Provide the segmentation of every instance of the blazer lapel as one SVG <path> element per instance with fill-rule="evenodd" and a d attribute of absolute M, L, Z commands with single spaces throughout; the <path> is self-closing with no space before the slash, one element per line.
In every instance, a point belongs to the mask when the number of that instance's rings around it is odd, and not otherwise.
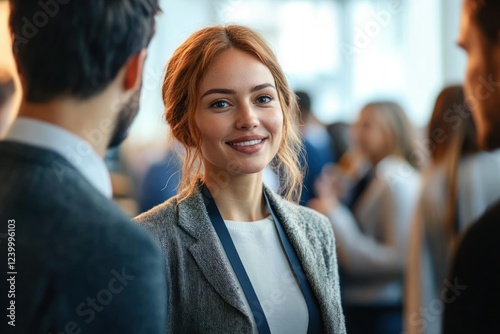
<path fill-rule="evenodd" d="M 249 318 L 250 316 L 240 295 L 239 288 L 231 269 L 225 253 L 209 218 L 202 197 L 200 193 L 190 198 L 179 204 L 179 225 L 196 240 L 188 248 L 204 276 L 221 297 L 229 304 Z"/>
<path fill-rule="evenodd" d="M 308 236 L 306 232 L 298 220 L 298 216 L 290 212 L 283 204 L 284 200 L 280 198 L 264 185 L 264 190 L 268 195 L 271 204 L 292 245 L 297 253 L 298 257 L 311 288 L 320 305 L 324 305 L 329 302 L 323 299 L 326 297 L 321 288 L 323 283 L 326 279 L 327 272 L 324 264 L 309 245 Z"/>

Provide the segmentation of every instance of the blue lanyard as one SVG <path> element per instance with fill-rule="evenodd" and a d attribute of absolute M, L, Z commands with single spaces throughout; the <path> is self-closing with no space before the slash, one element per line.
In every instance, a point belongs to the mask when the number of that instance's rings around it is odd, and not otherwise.
<path fill-rule="evenodd" d="M 258 328 L 259 334 L 266 334 L 271 332 L 264 312 L 252 285 L 235 247 L 228 230 L 222 218 L 214 200 L 206 186 L 203 186 L 202 191 L 207 212 L 224 249 L 243 290 L 255 319 Z M 308 282 L 297 255 L 282 227 L 271 205 L 267 196 L 264 191 L 264 194 L 268 208 L 271 214 L 290 265 L 300 286 L 308 308 L 309 317 L 308 334 L 317 334 L 323 332 L 323 325 L 319 305 Z"/>

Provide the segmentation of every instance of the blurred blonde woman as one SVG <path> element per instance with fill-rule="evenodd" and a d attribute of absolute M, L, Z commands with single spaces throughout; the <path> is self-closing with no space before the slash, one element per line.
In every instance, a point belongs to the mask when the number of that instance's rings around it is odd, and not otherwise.
<path fill-rule="evenodd" d="M 500 152 L 488 153 L 479 151 L 476 141 L 476 131 L 470 111 L 464 100 L 463 90 L 461 86 L 451 86 L 444 89 L 438 96 L 427 132 L 427 142 L 431 152 L 431 162 L 424 172 L 422 189 L 415 219 L 412 225 L 408 266 L 406 279 L 405 320 L 407 333 L 441 333 L 441 320 L 445 302 L 450 301 L 453 296 L 453 292 L 442 294 L 457 283 L 446 281 L 450 257 L 462 231 L 478 218 L 496 200 L 500 198 L 500 180 L 497 175 L 500 168 Z"/>
<path fill-rule="evenodd" d="M 361 333 L 401 333 L 402 323 L 403 276 L 405 265 L 409 228 L 417 198 L 420 179 L 417 165 L 422 160 L 416 149 L 414 131 L 402 108 L 394 102 L 375 102 L 367 105 L 362 109 L 354 129 L 355 144 L 372 166 L 365 175 L 352 190 L 352 194 L 346 205 L 341 205 L 333 192 L 329 192 L 331 185 L 323 179 L 318 183 L 320 198 L 310 202 L 310 206 L 328 216 L 334 228 L 339 246 L 339 263 L 342 275 L 342 292 L 347 331 L 352 334 Z"/>
<path fill-rule="evenodd" d="M 327 219 L 314 211 L 296 204 L 300 196 L 302 176 L 298 167 L 297 153 L 302 149 L 297 128 L 297 108 L 295 96 L 289 87 L 274 54 L 260 36 L 246 27 L 231 25 L 205 28 L 193 34 L 176 50 L 167 67 L 163 88 L 166 117 L 173 135 L 185 148 L 182 177 L 178 196 L 136 218 L 155 235 L 163 251 L 167 265 L 168 289 L 168 333 L 345 333 L 344 320 L 341 307 L 334 232 Z M 279 177 L 283 198 L 262 184 L 263 171 L 268 164 L 272 166 Z"/>

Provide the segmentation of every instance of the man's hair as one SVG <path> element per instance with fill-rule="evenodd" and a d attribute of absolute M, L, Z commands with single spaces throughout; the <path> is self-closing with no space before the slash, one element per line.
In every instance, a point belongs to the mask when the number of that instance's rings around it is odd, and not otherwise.
<path fill-rule="evenodd" d="M 500 1 L 496 0 L 467 0 L 468 2 L 470 12 L 474 20 L 478 25 L 487 38 L 492 42 L 496 43 L 500 41 L 500 18 L 499 20 L 500 12 Z"/>
<path fill-rule="evenodd" d="M 0 109 L 11 99 L 15 92 L 15 84 L 13 78 L 7 71 L 0 69 Z"/>
<path fill-rule="evenodd" d="M 42 0 L 38 1 L 10 0 L 11 10 L 9 23 L 13 40 L 13 51 L 23 86 L 26 100 L 30 102 L 45 102 L 58 97 L 68 96 L 83 99 L 91 97 L 99 93 L 107 87 L 130 57 L 136 54 L 148 45 L 154 33 L 155 25 L 155 15 L 160 11 L 158 0 Z"/>

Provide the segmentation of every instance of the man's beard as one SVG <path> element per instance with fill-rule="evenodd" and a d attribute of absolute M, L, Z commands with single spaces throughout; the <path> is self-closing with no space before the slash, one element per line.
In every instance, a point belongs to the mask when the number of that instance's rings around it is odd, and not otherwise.
<path fill-rule="evenodd" d="M 124 103 L 120 110 L 117 114 L 114 131 L 108 144 L 108 149 L 116 147 L 122 143 L 126 138 L 128 134 L 130 127 L 136 116 L 139 110 L 139 105 L 141 90 L 140 86 L 132 95 L 128 101 Z"/>

